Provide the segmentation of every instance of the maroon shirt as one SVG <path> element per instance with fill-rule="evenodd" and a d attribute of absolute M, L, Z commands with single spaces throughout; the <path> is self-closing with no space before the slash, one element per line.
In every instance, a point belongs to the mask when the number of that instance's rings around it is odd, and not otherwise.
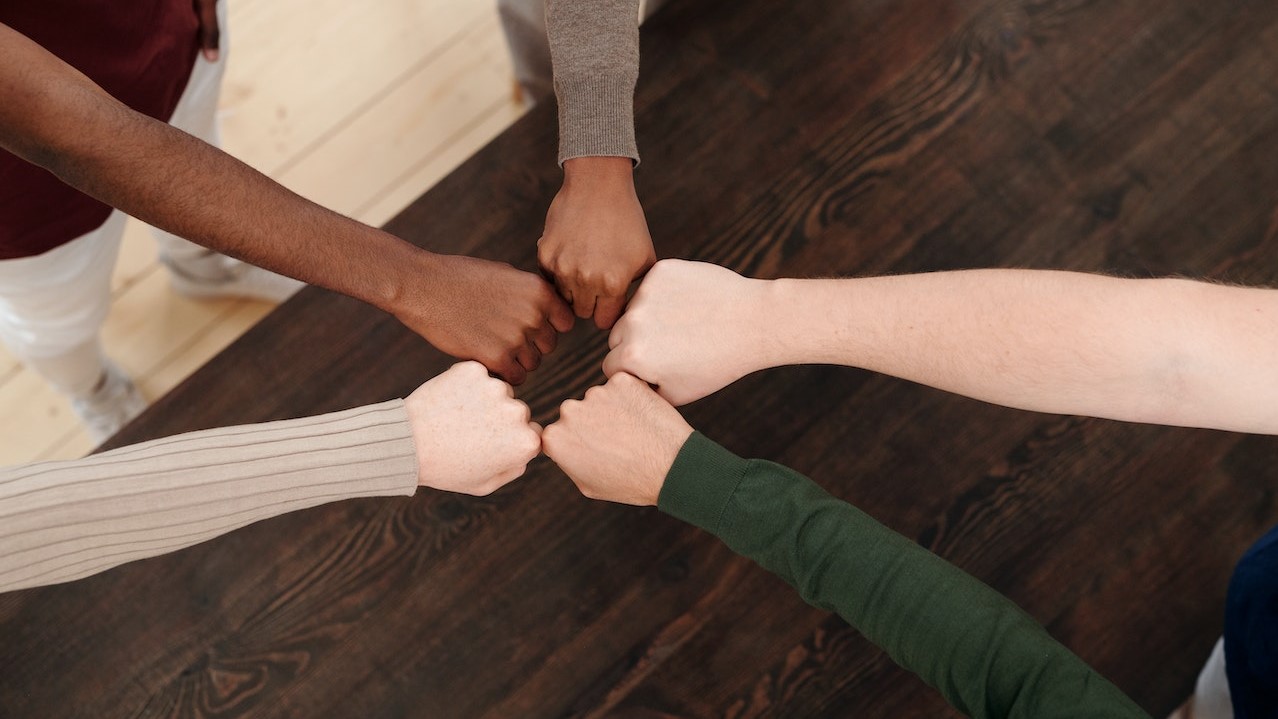
<path fill-rule="evenodd" d="M 192 0 L 0 0 L 0 22 L 33 40 L 92 79 L 106 91 L 135 110 L 167 122 L 187 82 L 198 51 L 198 22 Z M 39 255 L 101 226 L 112 209 L 66 185 L 50 173 L 0 149 L 0 260 Z"/>

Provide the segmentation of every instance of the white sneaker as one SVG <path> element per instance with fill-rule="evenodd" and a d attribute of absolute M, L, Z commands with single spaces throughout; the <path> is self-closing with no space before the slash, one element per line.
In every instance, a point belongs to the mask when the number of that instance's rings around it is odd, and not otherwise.
<path fill-rule="evenodd" d="M 147 408 L 147 403 L 131 379 L 115 364 L 107 361 L 102 380 L 89 396 L 72 400 L 72 408 L 96 443 L 101 443 L 112 436 Z"/>
<path fill-rule="evenodd" d="M 176 292 L 192 299 L 244 298 L 275 303 L 282 303 L 303 287 L 305 283 L 211 251 L 207 255 L 192 262 L 179 263 L 162 258 L 162 262 L 168 267 L 172 286 Z"/>

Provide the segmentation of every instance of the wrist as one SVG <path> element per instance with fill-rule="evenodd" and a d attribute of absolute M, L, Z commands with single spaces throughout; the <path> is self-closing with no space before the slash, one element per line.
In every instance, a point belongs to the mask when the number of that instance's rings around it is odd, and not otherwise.
<path fill-rule="evenodd" d="M 413 443 L 417 468 L 416 486 L 429 487 L 430 478 L 425 471 L 426 463 L 427 448 L 429 437 L 427 426 L 429 415 L 429 408 L 423 389 L 419 388 L 404 399 L 404 408 L 410 428 L 410 435 Z"/>
<path fill-rule="evenodd" d="M 568 192 L 606 187 L 628 187 L 633 189 L 633 161 L 627 157 L 605 156 L 586 156 L 567 159 L 563 165 L 564 179 L 562 189 Z"/>
<path fill-rule="evenodd" d="M 397 317 L 401 317 L 404 309 L 419 304 L 416 300 L 424 286 L 429 286 L 440 271 L 441 257 L 435 254 L 392 236 L 381 233 L 391 241 L 382 253 L 378 253 L 379 260 L 375 263 L 367 297 L 359 297 L 370 304 Z"/>
<path fill-rule="evenodd" d="M 892 335 L 883 333 L 884 308 L 875 301 L 876 278 L 865 279 L 779 279 L 773 281 L 764 324 L 772 333 L 768 367 L 803 364 L 831 364 L 874 369 L 875 354 Z"/>
<path fill-rule="evenodd" d="M 744 321 L 750 329 L 746 334 L 750 336 L 755 350 L 752 354 L 756 361 L 749 371 L 757 371 L 803 362 L 795 358 L 801 356 L 805 334 L 801 326 L 805 323 L 805 310 L 800 306 L 802 280 L 783 278 L 770 280 L 754 279 L 748 281 L 756 284 L 754 295 L 756 299 Z"/>

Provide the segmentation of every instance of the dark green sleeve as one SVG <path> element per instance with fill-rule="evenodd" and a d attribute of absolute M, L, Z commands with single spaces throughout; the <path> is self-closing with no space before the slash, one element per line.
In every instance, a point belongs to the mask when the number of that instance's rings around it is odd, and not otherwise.
<path fill-rule="evenodd" d="M 661 510 L 719 536 L 733 551 L 751 559 L 797 588 L 808 603 L 837 613 L 905 668 L 939 690 L 953 706 L 974 717 L 1020 717 L 1038 719 L 1105 717 L 1149 717 L 1135 703 L 1055 640 L 1034 620 L 994 590 L 844 502 L 835 499 L 805 477 L 771 462 L 741 459 L 696 432 L 683 446 L 667 477 L 659 499 Z"/>

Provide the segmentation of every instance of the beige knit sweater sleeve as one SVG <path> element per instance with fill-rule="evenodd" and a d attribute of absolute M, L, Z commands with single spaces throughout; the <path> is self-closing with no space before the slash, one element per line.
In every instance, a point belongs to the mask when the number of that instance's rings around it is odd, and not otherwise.
<path fill-rule="evenodd" d="M 327 502 L 359 497 L 412 495 L 416 488 L 417 460 L 403 400 L 307 418 L 195 432 L 147 442 L 73 461 L 43 463 L 0 469 L 0 592 L 79 579 L 129 561 L 155 556 L 204 541 L 254 522 Z"/>
<path fill-rule="evenodd" d="M 639 161 L 633 118 L 633 99 L 639 68 L 638 0 L 546 0 L 546 23 L 553 68 L 553 81 L 559 109 L 560 141 L 559 165 L 576 156 L 620 156 Z"/>

